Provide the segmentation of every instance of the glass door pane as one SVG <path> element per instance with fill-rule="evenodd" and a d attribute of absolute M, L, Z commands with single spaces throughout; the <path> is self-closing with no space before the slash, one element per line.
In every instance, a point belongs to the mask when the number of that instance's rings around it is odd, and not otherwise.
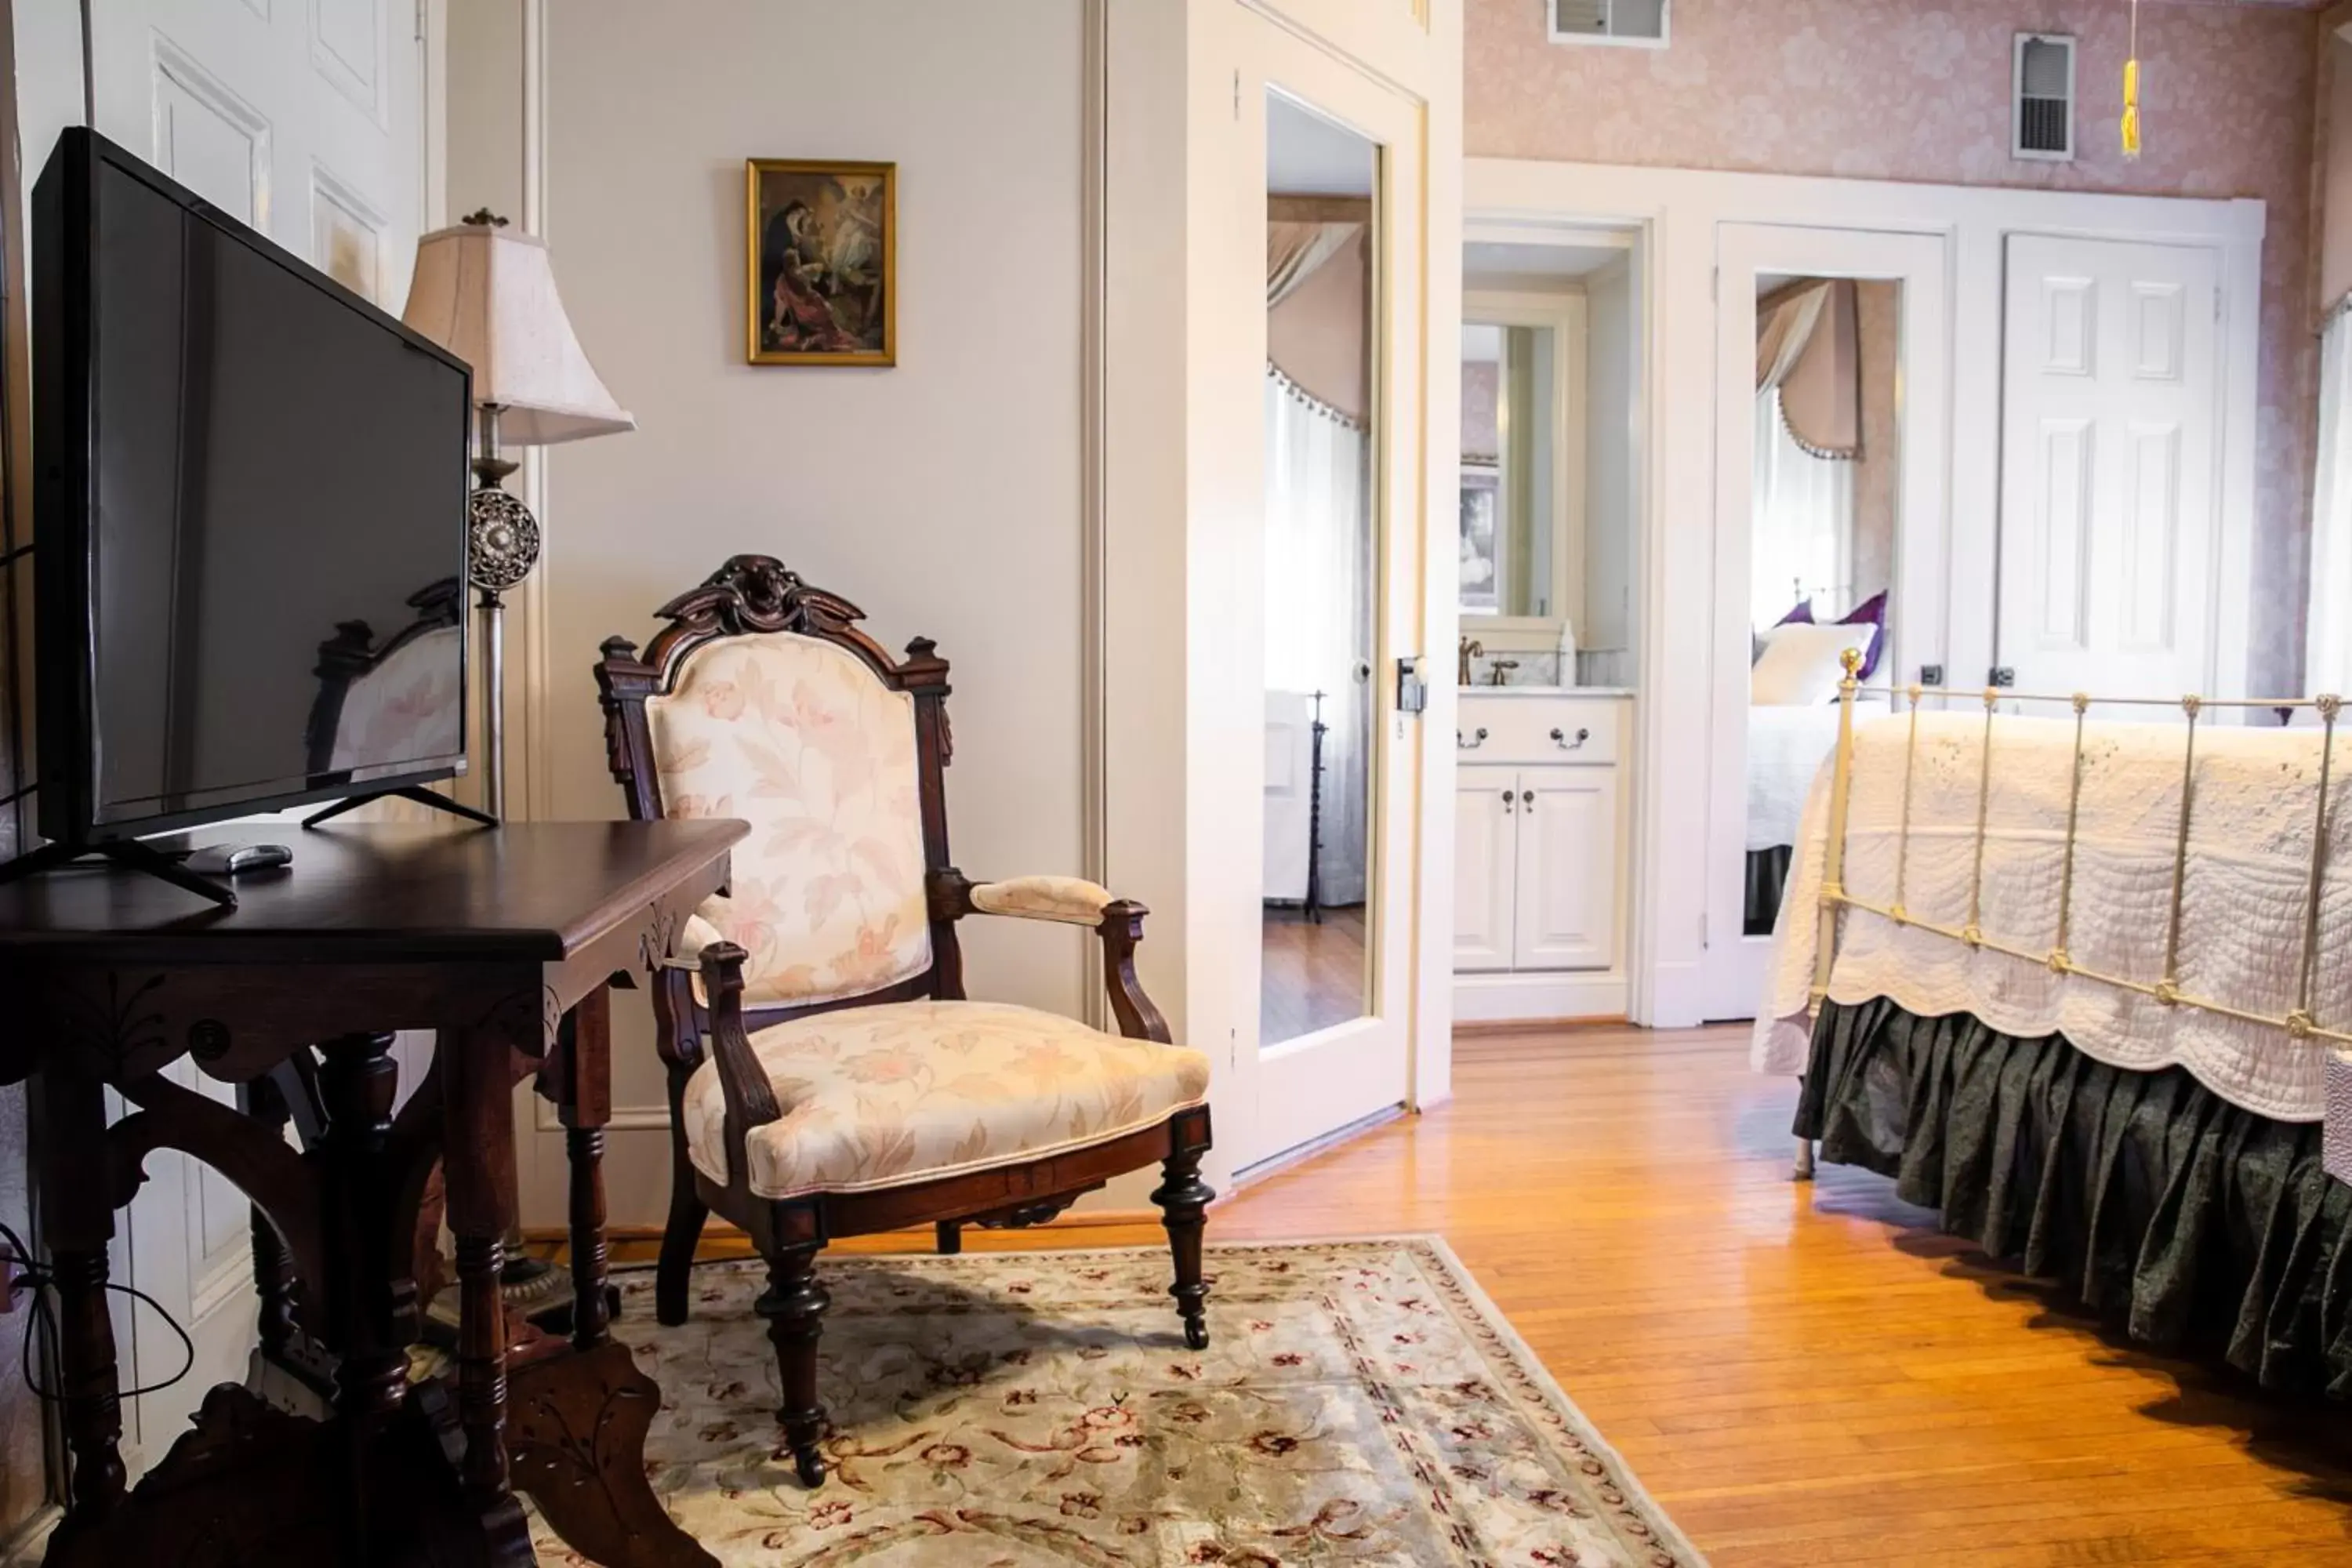
<path fill-rule="evenodd" d="M 1777 919 L 1806 793 L 1837 742 L 1842 653 L 1857 654 L 1863 685 L 1856 718 L 1885 710 L 1892 675 L 1890 608 L 1895 582 L 1901 463 L 1899 407 L 1901 280 L 1766 275 L 1757 278 L 1757 345 L 1748 618 L 1751 645 L 1747 742 L 1748 813 L 1741 930 L 1746 936 L 1769 936 Z"/>
<path fill-rule="evenodd" d="M 1267 92 L 1267 358 L 1263 386 L 1265 450 L 1265 868 L 1260 1045 L 1272 1046 L 1367 1016 L 1373 877 L 1374 660 L 1379 579 L 1374 484 L 1380 469 L 1372 396 L 1376 145 L 1280 92 Z"/>

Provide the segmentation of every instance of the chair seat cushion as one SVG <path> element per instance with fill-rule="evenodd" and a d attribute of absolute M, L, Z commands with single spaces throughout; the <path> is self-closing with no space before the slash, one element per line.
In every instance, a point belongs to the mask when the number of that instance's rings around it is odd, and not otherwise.
<path fill-rule="evenodd" d="M 750 1037 L 783 1115 L 751 1132 L 747 1149 L 751 1193 L 767 1199 L 897 1187 L 1091 1146 L 1138 1131 L 1205 1100 L 1211 1066 L 1201 1051 L 1102 1033 L 1056 1015 L 1015 1005 L 960 1001 L 919 1001 L 843 1009 L 764 1028 Z M 682 1100 L 688 1152 L 698 1171 L 716 1183 L 727 1181 L 723 1097 L 715 1065 L 706 1060 L 690 1079 Z"/>

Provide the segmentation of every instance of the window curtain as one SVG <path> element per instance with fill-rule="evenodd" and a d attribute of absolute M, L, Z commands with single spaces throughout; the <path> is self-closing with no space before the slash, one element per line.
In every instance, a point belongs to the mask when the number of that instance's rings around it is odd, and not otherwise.
<path fill-rule="evenodd" d="M 2352 316 L 2347 316 L 2348 300 L 2331 311 L 2321 336 L 2318 433 L 2313 506 L 2312 549 L 2305 681 L 2306 693 L 2344 693 L 2352 689 Z"/>
<path fill-rule="evenodd" d="M 1269 363 L 1264 391 L 1267 462 L 1265 544 L 1266 689 L 1307 696 L 1321 691 L 1325 734 L 1319 896 L 1328 906 L 1360 904 L 1365 898 L 1371 689 L 1370 685 L 1371 574 L 1367 431 L 1303 392 Z"/>
<path fill-rule="evenodd" d="M 1267 305 L 1269 311 L 1283 303 L 1313 274 L 1363 231 L 1366 225 L 1351 222 L 1268 219 L 1268 269 Z"/>
<path fill-rule="evenodd" d="M 1777 624 L 1796 605 L 1821 595 L 1822 610 L 1843 614 L 1851 587 L 1854 464 L 1812 455 L 1792 435 L 1783 410 L 1781 389 L 1776 386 L 1759 393 L 1755 411 L 1754 521 L 1751 540 L 1751 625 L 1759 631 Z"/>

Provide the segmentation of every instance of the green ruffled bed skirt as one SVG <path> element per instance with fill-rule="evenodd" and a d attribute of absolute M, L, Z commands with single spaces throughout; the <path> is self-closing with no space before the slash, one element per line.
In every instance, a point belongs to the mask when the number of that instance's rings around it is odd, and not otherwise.
<path fill-rule="evenodd" d="M 2352 1190 L 2324 1174 L 2319 1125 L 2282 1122 L 2231 1106 L 2179 1068 L 2146 1073 L 2111 1068 L 2081 1054 L 2058 1035 L 2027 1039 L 2001 1035 L 1966 1015 L 1924 1019 L 1879 1000 L 1822 1007 L 1793 1131 L 1821 1140 L 1822 1158 L 1893 1176 L 1905 1201 L 1941 1210 L 1943 1228 L 2032 1276 L 2059 1279 L 2090 1308 L 2122 1320 L 2133 1338 L 2162 1350 L 2217 1352 L 2267 1387 L 2352 1396 Z"/>

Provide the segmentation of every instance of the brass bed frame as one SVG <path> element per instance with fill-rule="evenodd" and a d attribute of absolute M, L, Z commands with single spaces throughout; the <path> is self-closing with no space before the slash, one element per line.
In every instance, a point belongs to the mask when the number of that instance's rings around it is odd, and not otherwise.
<path fill-rule="evenodd" d="M 2312 1010 L 2328 832 L 2334 735 L 2342 700 L 2332 694 L 2298 699 L 2097 698 L 2080 692 L 2059 696 L 1990 688 L 1976 691 L 1911 685 L 1906 690 L 1910 705 L 1894 901 L 1884 905 L 1852 896 L 1842 883 L 1853 748 L 1853 713 L 1861 654 L 1851 648 L 1841 655 L 1840 712 L 1819 909 L 1811 1004 L 1816 1012 L 1828 996 L 1840 909 L 1859 910 L 1957 942 L 2046 966 L 2056 974 L 2146 994 L 2166 1006 L 2189 1007 L 2279 1030 L 2290 1040 L 2326 1048 L 2352 1045 L 2352 1029 L 2320 1026 Z M 2194 791 L 2193 783 L 2199 720 L 2210 710 L 2315 710 L 2323 727 L 2313 842 L 2307 875 L 2295 1005 L 2283 1016 L 2259 1012 L 2181 989 L 2178 961 Z M 2068 950 L 2085 719 L 2092 705 L 2177 709 L 2185 715 L 2182 790 L 2175 844 L 2163 974 L 2152 983 L 2108 973 L 2077 963 Z M 1979 924 L 1993 720 L 2003 702 L 2065 703 L 2074 715 L 2074 741 L 2055 942 L 2040 950 L 1989 933 Z M 1956 927 L 1917 917 L 1904 903 L 1918 711 L 1927 700 L 1980 702 L 1986 718 L 1978 783 L 1975 846 L 1967 921 Z M 1795 1173 L 1801 1181 L 1814 1173 L 1812 1142 L 1801 1139 Z"/>

